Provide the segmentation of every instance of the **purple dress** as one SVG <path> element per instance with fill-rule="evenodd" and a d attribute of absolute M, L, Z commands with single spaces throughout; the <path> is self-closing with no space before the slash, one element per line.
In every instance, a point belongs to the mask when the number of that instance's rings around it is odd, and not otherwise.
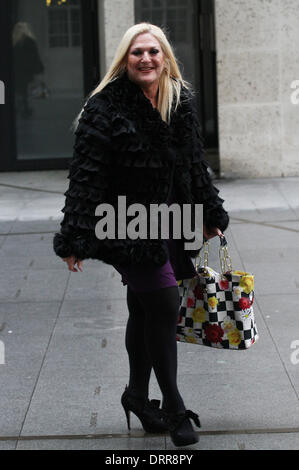
<path fill-rule="evenodd" d="M 164 240 L 164 243 L 166 243 L 169 255 L 169 259 L 162 267 L 151 267 L 146 269 L 141 266 L 125 266 L 113 265 L 116 270 L 121 274 L 123 285 L 128 285 L 132 291 L 139 292 L 148 292 L 154 290 L 178 285 L 177 280 L 192 278 L 197 274 L 191 258 L 184 249 L 184 241 L 172 239 L 171 234 L 169 239 Z M 166 203 L 169 205 L 176 202 L 175 190 L 173 189 Z"/>

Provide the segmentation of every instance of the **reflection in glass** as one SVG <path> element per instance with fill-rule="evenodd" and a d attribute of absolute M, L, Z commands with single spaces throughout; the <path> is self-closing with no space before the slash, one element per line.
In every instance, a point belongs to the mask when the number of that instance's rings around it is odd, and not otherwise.
<path fill-rule="evenodd" d="M 15 81 L 15 92 L 20 98 L 20 107 L 19 109 L 22 117 L 31 117 L 33 110 L 29 105 L 29 86 L 33 81 L 36 75 L 44 73 L 44 67 L 39 54 L 36 39 L 28 23 L 24 22 L 19 22 L 14 25 L 13 32 L 14 67 Z"/>
<path fill-rule="evenodd" d="M 81 2 L 77 0 L 13 0 L 13 28 L 12 33 L 14 76 L 17 159 L 68 158 L 72 156 L 73 141 L 74 137 L 70 129 L 73 120 L 81 108 L 84 101 L 82 43 L 81 20 Z"/>
<path fill-rule="evenodd" d="M 194 9 L 194 4 L 193 0 L 185 0 L 184 2 L 180 0 L 137 0 L 135 3 L 135 14 L 136 22 L 146 21 L 161 27 L 166 31 L 171 42 L 182 71 L 184 79 L 195 85 L 195 52 L 193 23 Z"/>
<path fill-rule="evenodd" d="M 159 0 L 135 0 L 135 16 L 136 22 L 146 21 L 163 28 L 171 42 L 184 79 L 190 82 L 197 91 L 198 109 L 204 132 L 206 147 L 214 148 L 218 147 L 217 126 L 216 68 L 216 56 L 214 36 L 214 23 L 213 0 Z"/>

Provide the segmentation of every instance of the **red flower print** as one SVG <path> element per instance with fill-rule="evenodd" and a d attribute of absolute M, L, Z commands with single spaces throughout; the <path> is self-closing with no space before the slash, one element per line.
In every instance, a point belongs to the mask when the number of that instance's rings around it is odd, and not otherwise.
<path fill-rule="evenodd" d="M 221 289 L 224 290 L 228 289 L 229 287 L 229 282 L 226 278 L 226 280 L 220 280 L 219 284 Z"/>
<path fill-rule="evenodd" d="M 178 322 L 176 323 L 180 324 L 182 320 L 182 316 L 179 316 L 178 318 Z"/>
<path fill-rule="evenodd" d="M 196 288 L 193 291 L 196 298 L 199 299 L 203 300 L 204 299 L 203 294 L 203 292 L 199 283 Z"/>
<path fill-rule="evenodd" d="M 241 297 L 239 300 L 239 305 L 242 310 L 244 310 L 248 308 L 252 305 L 253 301 L 250 301 L 250 299 L 245 297 Z"/>
<path fill-rule="evenodd" d="M 188 297 L 187 302 L 187 307 L 193 307 L 195 302 L 195 299 L 190 297 Z"/>
<path fill-rule="evenodd" d="M 224 332 L 222 328 L 218 325 L 209 325 L 203 330 L 205 331 L 206 339 L 211 342 L 214 343 L 218 343 L 222 341 L 222 337 L 224 334 Z"/>

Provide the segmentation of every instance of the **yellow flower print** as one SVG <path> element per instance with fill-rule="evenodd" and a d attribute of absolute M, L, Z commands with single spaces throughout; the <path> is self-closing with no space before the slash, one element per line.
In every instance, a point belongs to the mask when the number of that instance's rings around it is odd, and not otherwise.
<path fill-rule="evenodd" d="M 178 286 L 180 286 L 182 282 L 182 280 L 178 280 L 177 283 Z"/>
<path fill-rule="evenodd" d="M 192 318 L 194 322 L 197 322 L 202 323 L 206 321 L 206 312 L 204 308 L 202 307 L 197 307 L 192 314 Z"/>
<path fill-rule="evenodd" d="M 203 276 L 203 277 L 211 279 L 213 276 L 214 278 L 214 272 L 211 268 L 207 267 L 206 266 L 202 274 Z"/>
<path fill-rule="evenodd" d="M 241 337 L 240 331 L 236 328 L 234 330 L 228 333 L 227 334 L 228 339 L 230 344 L 234 346 L 238 346 L 240 343 L 242 338 Z"/>
<path fill-rule="evenodd" d="M 236 327 L 234 320 L 233 321 L 230 317 L 226 317 L 223 322 L 223 323 L 222 327 L 225 333 L 228 333 L 233 331 Z"/>
<path fill-rule="evenodd" d="M 215 297 L 210 297 L 208 300 L 208 302 L 209 306 L 213 309 L 217 306 L 218 302 L 217 298 L 214 296 Z"/>
<path fill-rule="evenodd" d="M 249 294 L 253 289 L 254 287 L 254 277 L 251 275 L 244 275 L 246 276 L 242 276 L 242 277 L 239 284 L 243 289 L 245 293 Z"/>
<path fill-rule="evenodd" d="M 250 274 L 250 273 L 237 270 L 233 271 L 232 272 L 233 275 L 238 275 L 242 276 Z"/>
<path fill-rule="evenodd" d="M 186 336 L 186 342 L 191 343 L 197 343 L 197 339 L 194 337 L 190 336 Z"/>

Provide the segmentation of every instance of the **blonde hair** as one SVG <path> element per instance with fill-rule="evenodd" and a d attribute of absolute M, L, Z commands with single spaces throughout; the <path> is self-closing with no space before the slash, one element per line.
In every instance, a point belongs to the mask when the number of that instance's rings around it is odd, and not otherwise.
<path fill-rule="evenodd" d="M 102 80 L 99 84 L 89 95 L 87 100 L 100 91 L 108 84 L 124 74 L 126 70 L 127 56 L 132 43 L 139 34 L 149 33 L 155 37 L 159 42 L 164 56 L 164 69 L 161 74 L 159 81 L 159 90 L 157 107 L 163 120 L 168 123 L 170 122 L 170 117 L 173 101 L 175 97 L 175 108 L 176 110 L 180 102 L 180 94 L 182 86 L 188 89 L 191 88 L 190 84 L 183 79 L 177 63 L 177 60 L 170 44 L 165 34 L 161 28 L 155 25 L 144 22 L 132 26 L 126 31 L 119 44 L 112 62 L 107 72 Z M 76 129 L 81 115 L 83 111 L 83 108 L 73 123 L 73 128 Z"/>
<path fill-rule="evenodd" d="M 12 34 L 12 38 L 13 46 L 15 46 L 19 41 L 23 39 L 23 37 L 29 37 L 35 40 L 36 39 L 28 23 L 24 22 L 19 22 L 14 25 L 14 26 Z"/>

